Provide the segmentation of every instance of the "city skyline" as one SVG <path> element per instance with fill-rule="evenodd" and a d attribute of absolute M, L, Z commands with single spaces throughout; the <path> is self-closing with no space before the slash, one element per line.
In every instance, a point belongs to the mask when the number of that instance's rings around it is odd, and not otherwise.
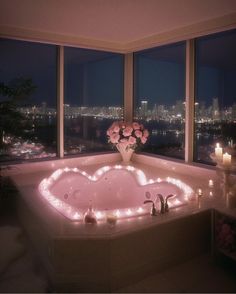
<path fill-rule="evenodd" d="M 177 100 L 175 104 L 170 105 L 158 104 L 157 103 L 151 108 L 149 108 L 148 100 L 141 100 L 139 106 L 135 108 L 135 116 L 139 119 L 178 119 L 185 120 L 185 102 L 181 100 Z M 236 102 L 230 106 L 221 108 L 219 105 L 218 97 L 213 97 L 211 105 L 207 107 L 205 103 L 195 102 L 195 118 L 200 121 L 201 120 L 211 120 L 215 121 L 226 120 L 236 120 Z M 74 117 L 82 115 L 89 116 L 96 116 L 113 118 L 115 119 L 123 117 L 123 107 L 119 106 L 72 106 L 68 104 L 64 104 L 64 115 L 67 117 Z M 36 106 L 22 107 L 18 108 L 23 114 L 48 115 L 55 116 L 57 112 L 56 108 L 48 107 L 45 101 L 40 106 Z"/>

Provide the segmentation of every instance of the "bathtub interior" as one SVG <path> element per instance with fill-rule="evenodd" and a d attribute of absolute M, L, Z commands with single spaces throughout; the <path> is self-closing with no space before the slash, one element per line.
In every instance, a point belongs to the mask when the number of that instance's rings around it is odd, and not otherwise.
<path fill-rule="evenodd" d="M 79 221 L 83 220 L 83 215 L 91 204 L 98 220 L 104 220 L 108 214 L 120 218 L 138 216 L 146 214 L 150 212 L 150 204 L 142 204 L 146 199 L 146 192 L 150 192 L 151 200 L 155 201 L 157 194 L 162 194 L 164 198 L 171 194 L 175 195 L 169 199 L 169 205 L 170 209 L 187 204 L 190 198 L 193 194 L 193 190 L 188 185 L 177 179 L 169 177 L 162 178 L 148 179 L 143 171 L 132 166 L 116 165 L 111 166 L 104 166 L 98 169 L 92 176 L 83 170 L 76 168 L 67 168 L 57 170 L 49 177 L 40 182 L 39 188 L 40 194 L 54 207 L 67 218 L 74 221 Z"/>

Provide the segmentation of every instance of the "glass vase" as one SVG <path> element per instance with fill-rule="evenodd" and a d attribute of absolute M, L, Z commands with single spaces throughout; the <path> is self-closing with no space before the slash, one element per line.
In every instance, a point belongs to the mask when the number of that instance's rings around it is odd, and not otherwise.
<path fill-rule="evenodd" d="M 122 163 L 126 164 L 130 162 L 133 154 L 134 152 L 134 150 L 130 148 L 125 148 L 127 147 L 123 144 L 117 144 L 116 146 L 118 151 L 120 152 L 122 159 Z"/>

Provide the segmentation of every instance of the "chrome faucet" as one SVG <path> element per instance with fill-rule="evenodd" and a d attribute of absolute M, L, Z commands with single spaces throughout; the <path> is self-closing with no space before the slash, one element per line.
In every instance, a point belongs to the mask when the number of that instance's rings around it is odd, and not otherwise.
<path fill-rule="evenodd" d="M 160 213 L 163 214 L 164 214 L 164 213 L 169 211 L 168 199 L 175 196 L 177 195 L 169 194 L 170 195 L 166 196 L 165 201 L 162 195 L 161 194 L 157 194 L 158 198 L 159 197 L 161 205 Z"/>
<path fill-rule="evenodd" d="M 159 198 L 161 206 L 160 209 L 160 213 L 163 214 L 169 211 L 168 199 L 177 195 L 170 194 L 164 198 L 162 194 L 157 194 L 155 201 L 151 200 L 150 201 L 151 194 L 148 192 L 146 192 L 145 195 L 148 200 L 146 200 L 143 202 L 144 204 L 148 203 L 152 203 L 151 212 L 149 213 L 153 216 L 155 216 L 157 215 L 157 211 L 156 206 L 155 204 L 158 198 Z"/>
<path fill-rule="evenodd" d="M 165 212 L 165 205 L 163 196 L 161 194 L 157 194 L 158 198 L 159 197 L 161 205 L 160 212 L 162 214 L 166 213 Z"/>
<path fill-rule="evenodd" d="M 156 209 L 154 201 L 150 200 L 146 200 L 142 203 L 146 204 L 147 203 L 152 203 L 152 206 L 150 214 L 153 216 L 156 216 L 157 214 L 157 209 Z"/>
<path fill-rule="evenodd" d="M 169 210 L 168 199 L 177 195 L 170 194 L 165 198 L 165 202 L 164 207 L 165 212 L 168 212 Z"/>

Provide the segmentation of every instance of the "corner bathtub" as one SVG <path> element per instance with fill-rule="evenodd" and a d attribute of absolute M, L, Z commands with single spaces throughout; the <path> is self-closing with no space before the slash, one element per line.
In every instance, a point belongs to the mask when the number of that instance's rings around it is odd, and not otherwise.
<path fill-rule="evenodd" d="M 150 213 L 150 204 L 142 204 L 146 199 L 146 192 L 150 192 L 151 200 L 156 201 L 156 194 L 162 194 L 164 198 L 170 194 L 175 195 L 168 200 L 169 209 L 187 204 L 190 198 L 193 194 L 193 190 L 183 182 L 177 179 L 169 177 L 164 178 L 148 179 L 143 171 L 132 166 L 118 165 L 112 166 L 104 166 L 98 169 L 94 174 L 90 175 L 84 171 L 77 168 L 65 168 L 56 170 L 50 177 L 42 180 L 39 185 L 39 189 L 40 195 L 44 198 L 59 212 L 71 221 L 82 221 L 85 213 L 91 204 L 98 221 L 104 221 L 108 215 L 114 215 L 117 219 L 131 217 L 136 217 Z"/>

